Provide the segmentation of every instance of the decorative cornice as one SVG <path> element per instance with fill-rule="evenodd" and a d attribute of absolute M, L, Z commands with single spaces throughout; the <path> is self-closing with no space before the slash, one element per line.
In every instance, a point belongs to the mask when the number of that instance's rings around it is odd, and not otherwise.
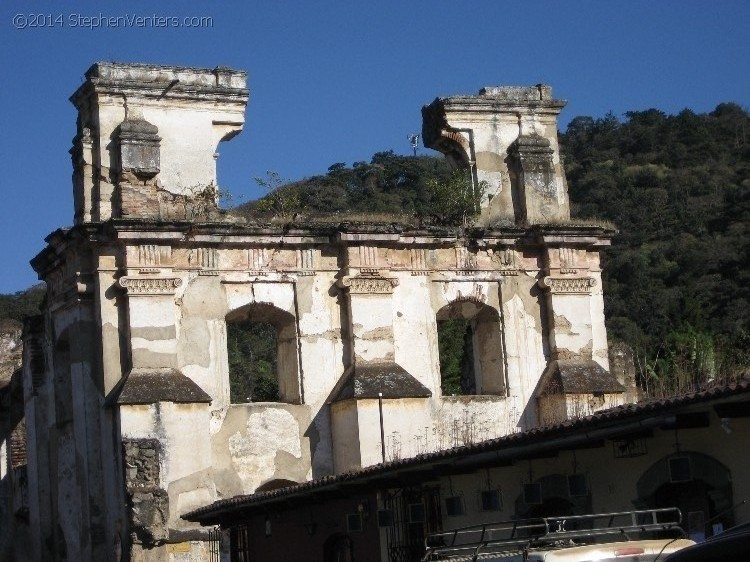
<path fill-rule="evenodd" d="M 128 295 L 163 295 L 174 294 L 175 289 L 182 285 L 182 279 L 178 277 L 171 277 L 167 278 L 161 277 L 130 277 L 126 276 L 120 278 L 118 282 L 120 286 L 126 290 Z"/>
<path fill-rule="evenodd" d="M 541 288 L 550 290 L 554 294 L 590 294 L 591 290 L 597 283 L 596 279 L 592 277 L 556 277 L 546 276 L 538 282 Z"/>
<path fill-rule="evenodd" d="M 391 294 L 393 290 L 399 283 L 398 278 L 390 278 L 375 276 L 367 276 L 362 275 L 354 277 L 345 277 L 342 281 L 342 286 L 351 294 Z"/>

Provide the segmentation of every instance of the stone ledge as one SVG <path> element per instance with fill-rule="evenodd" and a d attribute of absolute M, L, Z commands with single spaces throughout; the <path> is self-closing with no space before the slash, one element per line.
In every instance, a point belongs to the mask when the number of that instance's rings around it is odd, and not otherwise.
<path fill-rule="evenodd" d="M 432 392 L 395 362 L 376 362 L 378 363 L 359 364 L 347 369 L 341 379 L 332 392 L 330 403 L 335 403 L 350 399 L 378 399 L 381 392 L 384 399 L 414 398 L 427 398 L 432 396 Z"/>
<path fill-rule="evenodd" d="M 116 400 L 116 404 L 125 405 L 152 404 L 159 402 L 190 403 L 208 403 L 212 401 L 211 397 L 189 378 L 175 369 L 148 370 L 140 369 L 135 369 L 130 372 L 120 388 Z"/>
<path fill-rule="evenodd" d="M 623 393 L 627 389 L 619 383 L 613 375 L 592 359 L 571 359 L 569 360 L 555 360 L 549 363 L 542 376 L 539 384 L 537 396 L 545 396 L 555 394 Z"/>

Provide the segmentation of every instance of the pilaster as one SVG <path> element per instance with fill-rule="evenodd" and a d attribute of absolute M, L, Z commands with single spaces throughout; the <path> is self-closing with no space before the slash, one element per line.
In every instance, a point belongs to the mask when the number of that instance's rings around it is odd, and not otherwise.
<path fill-rule="evenodd" d="M 182 284 L 182 278 L 175 276 L 136 275 L 120 277 L 118 284 L 127 292 L 131 359 L 131 369 L 121 389 L 118 400 L 119 404 L 150 404 L 164 401 L 186 403 L 210 402 L 211 398 L 194 382 L 177 369 L 177 336 L 175 292 Z"/>

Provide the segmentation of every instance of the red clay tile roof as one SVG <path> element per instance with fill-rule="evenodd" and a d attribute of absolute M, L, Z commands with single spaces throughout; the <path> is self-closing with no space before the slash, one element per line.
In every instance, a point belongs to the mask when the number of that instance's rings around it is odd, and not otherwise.
<path fill-rule="evenodd" d="M 185 514 L 182 518 L 207 524 L 214 523 L 231 512 L 257 505 L 273 503 L 317 491 L 386 476 L 396 471 L 445 460 L 463 458 L 475 454 L 512 448 L 570 435 L 575 432 L 588 431 L 610 427 L 624 422 L 633 421 L 671 412 L 688 406 L 732 397 L 750 392 L 750 378 L 723 386 L 714 386 L 707 389 L 666 398 L 649 400 L 633 404 L 627 404 L 598 412 L 592 415 L 501 437 L 494 439 L 371 466 L 355 471 L 329 476 L 287 487 L 269 491 L 223 499 Z"/>

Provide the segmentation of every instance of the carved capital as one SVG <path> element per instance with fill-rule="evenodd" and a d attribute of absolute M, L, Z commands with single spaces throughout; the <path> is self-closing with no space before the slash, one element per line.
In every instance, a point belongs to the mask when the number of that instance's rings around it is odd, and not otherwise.
<path fill-rule="evenodd" d="M 345 277 L 342 281 L 342 286 L 352 294 L 392 294 L 393 288 L 399 284 L 399 280 L 395 278 L 390 278 L 374 276 L 357 276 L 355 277 Z"/>
<path fill-rule="evenodd" d="M 540 280 L 539 284 L 541 288 L 550 290 L 554 294 L 590 294 L 591 290 L 596 284 L 596 279 L 589 277 L 554 277 L 548 276 Z"/>
<path fill-rule="evenodd" d="M 128 295 L 165 295 L 174 294 L 175 290 L 182 284 L 182 279 L 178 277 L 162 278 L 164 277 L 129 277 L 125 276 L 120 278 L 118 282 L 121 287 L 125 289 Z"/>

